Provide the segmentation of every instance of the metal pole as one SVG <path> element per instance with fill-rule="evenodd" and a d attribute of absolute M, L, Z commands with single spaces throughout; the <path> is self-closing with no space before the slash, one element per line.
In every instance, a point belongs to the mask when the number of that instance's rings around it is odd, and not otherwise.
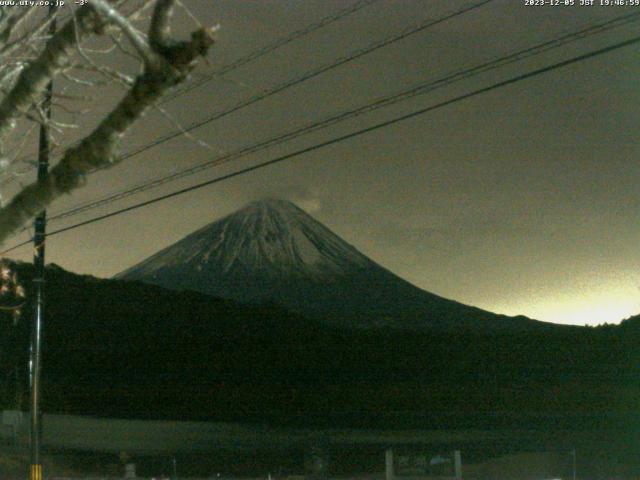
<path fill-rule="evenodd" d="M 385 452 L 385 480 L 394 480 L 395 474 L 394 470 L 394 466 L 393 449 L 389 447 Z"/>
<path fill-rule="evenodd" d="M 460 480 L 462 479 L 462 468 L 461 451 L 459 450 L 455 450 L 454 453 L 454 471 L 455 479 Z"/>
<path fill-rule="evenodd" d="M 46 210 L 43 210 L 36 218 L 34 224 L 34 263 L 35 311 L 32 323 L 30 360 L 31 374 L 31 420 L 30 431 L 31 435 L 30 480 L 43 480 L 42 464 L 40 458 L 41 436 L 41 414 L 40 410 L 41 396 L 40 380 L 41 368 L 41 352 L 42 330 L 44 311 L 44 294 L 43 290 L 45 259 Z M 49 166 L 49 128 L 45 121 L 40 128 L 38 158 L 38 182 L 47 179 Z M 51 117 L 52 82 L 48 83 L 45 92 L 42 107 L 47 119 Z M 50 35 L 56 32 L 55 18 L 49 28 Z M 52 1 L 49 8 L 49 14 L 54 15 L 56 8 Z"/>

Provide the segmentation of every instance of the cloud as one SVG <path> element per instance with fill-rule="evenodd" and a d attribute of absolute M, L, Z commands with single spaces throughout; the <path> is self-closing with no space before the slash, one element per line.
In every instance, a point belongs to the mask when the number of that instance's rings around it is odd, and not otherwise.
<path fill-rule="evenodd" d="M 290 184 L 292 185 L 265 186 L 254 190 L 252 196 L 252 200 L 257 200 L 265 198 L 276 198 L 291 201 L 308 213 L 317 213 L 323 208 L 323 204 L 320 193 L 314 188 Z"/>

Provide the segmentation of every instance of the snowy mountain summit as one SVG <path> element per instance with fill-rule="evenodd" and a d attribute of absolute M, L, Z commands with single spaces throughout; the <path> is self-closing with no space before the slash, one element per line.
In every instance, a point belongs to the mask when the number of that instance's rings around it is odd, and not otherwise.
<path fill-rule="evenodd" d="M 276 302 L 296 312 L 315 317 L 334 325 L 352 328 L 389 327 L 406 329 L 459 328 L 488 329 L 521 328 L 541 323 L 520 317 L 506 317 L 448 300 L 417 288 L 375 263 L 292 203 L 274 198 L 252 203 L 234 213 L 204 227 L 118 275 L 119 279 L 140 281 L 178 290 L 188 289 L 245 302 Z"/>
<path fill-rule="evenodd" d="M 145 278 L 151 276 L 160 276 L 168 269 L 188 270 L 230 276 L 240 273 L 244 275 L 286 276 L 307 276 L 320 279 L 323 275 L 341 274 L 350 270 L 371 267 L 372 262 L 306 213 L 290 202 L 272 199 L 252 203 L 240 210 L 199 230 L 130 269 L 117 276 L 124 278 Z"/>
<path fill-rule="evenodd" d="M 267 275 L 296 275 L 320 277 L 324 274 L 337 274 L 355 268 L 366 268 L 371 262 L 364 256 L 306 213 L 290 202 L 272 199 L 252 203 L 243 209 L 205 229 L 205 236 L 216 240 L 209 244 L 205 254 L 196 258 L 206 264 L 216 263 L 215 269 L 221 268 L 225 274 L 238 269 L 254 272 L 260 271 Z"/>

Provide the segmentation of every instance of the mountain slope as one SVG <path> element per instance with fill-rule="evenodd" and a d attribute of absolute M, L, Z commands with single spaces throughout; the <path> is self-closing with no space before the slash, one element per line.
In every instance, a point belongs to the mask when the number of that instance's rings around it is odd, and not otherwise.
<path fill-rule="evenodd" d="M 279 200 L 266 200 L 252 203 L 240 210 L 197 231 L 118 275 L 119 279 L 138 280 L 176 290 L 191 290 L 244 302 L 258 302 L 273 301 L 299 313 L 321 319 L 334 325 L 353 328 L 388 327 L 406 329 L 460 328 L 489 330 L 518 329 L 548 325 L 521 317 L 506 317 L 455 302 L 417 288 L 375 263 L 292 203 Z"/>
<path fill-rule="evenodd" d="M 582 428 L 595 422 L 599 429 L 605 417 L 619 425 L 637 425 L 639 327 L 631 320 L 620 326 L 595 329 L 573 328 L 512 332 L 427 332 L 332 328 L 271 305 L 244 305 L 194 292 L 177 292 L 142 283 L 100 279 L 75 274 L 51 265 L 46 272 L 46 300 L 43 351 L 43 408 L 45 412 L 135 418 L 241 421 L 306 426 L 405 428 L 468 428 L 527 427 Z M 27 391 L 29 329 L 33 303 L 28 301 L 20 321 L 14 325 L 9 311 L 0 309 L 0 399 L 4 408 L 15 408 L 15 374 L 20 374 L 23 393 Z M 29 299 L 33 299 L 33 266 L 26 264 L 13 265 Z"/>

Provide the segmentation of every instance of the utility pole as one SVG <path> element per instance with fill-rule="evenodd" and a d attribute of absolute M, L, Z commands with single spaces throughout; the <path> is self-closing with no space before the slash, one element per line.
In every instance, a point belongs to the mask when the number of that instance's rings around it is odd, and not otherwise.
<path fill-rule="evenodd" d="M 30 470 L 30 480 L 43 480 L 42 462 L 40 458 L 41 436 L 41 414 L 40 410 L 41 396 L 40 376 L 41 372 L 41 354 L 42 328 L 44 313 L 44 276 L 45 256 L 46 210 L 43 210 L 36 218 L 34 224 L 34 271 L 35 306 L 31 334 L 30 364 L 31 394 L 31 418 L 30 431 L 31 435 Z M 46 87 L 41 107 L 47 119 L 40 125 L 38 156 L 38 167 L 37 178 L 39 182 L 47 179 L 49 167 L 49 126 L 46 120 L 51 118 L 51 105 L 53 89 L 52 80 Z M 56 28 L 55 18 L 53 18 L 49 27 L 49 33 L 54 35 Z M 56 9 L 55 2 L 50 2 L 49 15 L 54 16 Z"/>

